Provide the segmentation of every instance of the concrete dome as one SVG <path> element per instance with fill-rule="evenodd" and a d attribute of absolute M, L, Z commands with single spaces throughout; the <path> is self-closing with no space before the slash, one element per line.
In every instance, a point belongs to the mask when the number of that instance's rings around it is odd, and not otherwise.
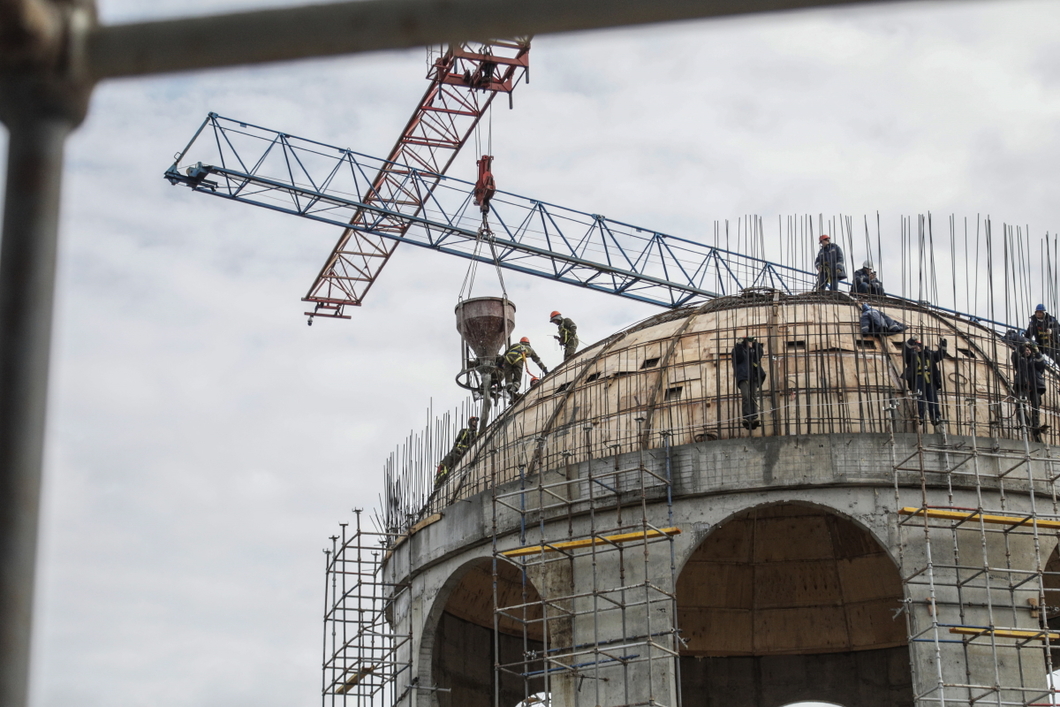
<path fill-rule="evenodd" d="M 841 293 L 784 294 L 774 291 L 753 291 L 654 316 L 589 347 L 551 373 L 501 416 L 465 457 L 463 466 L 431 504 L 432 511 L 482 491 L 493 474 L 499 483 L 603 456 L 710 440 L 755 436 L 916 432 L 916 406 L 903 379 L 902 343 L 914 335 L 934 349 L 944 337 L 949 345 L 941 369 L 943 380 L 940 400 L 949 435 L 1023 440 L 1012 384 L 1011 350 L 993 331 L 961 317 L 890 298 L 874 303 L 876 308 L 908 326 L 907 332 L 888 338 L 864 337 L 860 331 L 861 303 Z M 763 342 L 768 361 L 762 393 L 762 427 L 750 433 L 741 425 L 740 400 L 732 372 L 731 351 L 741 337 L 750 335 Z M 1047 395 L 1042 407 L 1043 422 L 1056 414 L 1055 398 Z M 1056 444 L 1056 429 L 1049 431 L 1043 441 Z"/>

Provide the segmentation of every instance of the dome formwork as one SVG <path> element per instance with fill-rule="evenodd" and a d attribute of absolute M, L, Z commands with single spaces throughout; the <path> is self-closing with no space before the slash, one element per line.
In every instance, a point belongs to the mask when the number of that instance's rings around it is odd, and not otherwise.
<path fill-rule="evenodd" d="M 396 694 L 416 705 L 513 707 L 544 699 L 557 706 L 700 705 L 779 707 L 801 699 L 851 705 L 1048 705 L 1060 592 L 1058 456 L 1054 426 L 1033 442 L 1013 382 L 1012 350 L 996 333 L 974 321 L 900 300 L 882 299 L 871 304 L 908 327 L 895 338 L 865 337 L 859 327 L 860 303 L 838 293 L 785 294 L 761 290 L 658 315 L 586 348 L 546 377 L 492 423 L 405 533 L 387 539 L 379 575 L 393 588 L 387 622 L 404 639 L 394 653 Z M 928 435 L 903 377 L 902 344 L 912 335 L 933 349 L 945 338 L 940 397 L 944 427 Z M 731 362 L 732 347 L 744 336 L 757 336 L 766 353 L 760 428 L 745 428 Z M 1050 368 L 1041 419 L 1052 423 L 1057 411 L 1056 376 Z"/>
<path fill-rule="evenodd" d="M 903 378 L 902 347 L 909 336 L 918 336 L 931 348 L 944 338 L 947 342 L 939 399 L 949 434 L 1020 441 L 1024 434 L 1013 384 L 1012 348 L 993 331 L 973 321 L 897 299 L 873 301 L 873 307 L 908 326 L 907 331 L 892 337 L 862 336 L 860 324 L 861 303 L 839 293 L 809 293 L 792 296 L 771 290 L 727 297 L 649 318 L 578 353 L 531 389 L 488 429 L 464 459 L 464 466 L 432 500 L 432 510 L 482 491 L 491 480 L 502 481 L 617 452 L 659 448 L 666 434 L 673 446 L 708 440 L 812 434 L 915 433 L 918 411 Z M 762 427 L 750 432 L 741 425 L 740 399 L 731 368 L 731 350 L 742 336 L 754 336 L 765 345 L 767 378 L 762 388 Z M 1057 396 L 1046 396 L 1041 409 L 1044 419 L 1056 419 Z M 1058 430 L 1053 425 L 1043 440 L 1056 445 Z"/>

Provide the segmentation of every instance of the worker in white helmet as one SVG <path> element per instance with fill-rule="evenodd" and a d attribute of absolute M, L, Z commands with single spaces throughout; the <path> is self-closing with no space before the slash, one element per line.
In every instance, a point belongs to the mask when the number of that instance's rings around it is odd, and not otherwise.
<path fill-rule="evenodd" d="M 852 293 L 873 296 L 884 296 L 885 294 L 882 283 L 878 278 L 871 261 L 865 260 L 861 269 L 855 271 L 853 280 Z"/>

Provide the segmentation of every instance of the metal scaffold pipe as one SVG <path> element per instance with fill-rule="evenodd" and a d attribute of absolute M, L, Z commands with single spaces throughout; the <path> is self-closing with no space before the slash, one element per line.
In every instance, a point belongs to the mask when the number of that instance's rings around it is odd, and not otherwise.
<path fill-rule="evenodd" d="M 25 705 L 28 666 L 46 400 L 56 256 L 56 242 L 63 145 L 73 123 L 61 118 L 9 122 L 10 134 L 2 248 L 0 252 L 0 500 L 0 705 Z"/>
<path fill-rule="evenodd" d="M 89 38 L 88 61 L 92 75 L 98 79 L 182 71 L 374 51 L 412 48 L 417 46 L 494 38 L 545 34 L 822 7 L 875 4 L 878 0 L 613 0 L 604 3 L 599 0 L 367 0 L 100 27 Z"/>

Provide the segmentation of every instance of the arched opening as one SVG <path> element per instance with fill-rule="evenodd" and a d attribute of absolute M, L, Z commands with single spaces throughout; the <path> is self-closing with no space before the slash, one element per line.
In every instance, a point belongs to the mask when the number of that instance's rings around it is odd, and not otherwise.
<path fill-rule="evenodd" d="M 692 554 L 677 580 L 678 620 L 684 642 L 681 652 L 681 687 L 684 707 L 779 707 L 809 701 L 866 707 L 904 707 L 913 703 L 905 620 L 899 612 L 903 591 L 900 575 L 891 558 L 873 536 L 850 521 L 819 507 L 790 503 L 755 508 L 737 515 L 716 528 Z"/>
<path fill-rule="evenodd" d="M 442 707 L 493 707 L 495 691 L 499 694 L 501 704 L 513 707 L 543 689 L 539 671 L 525 669 L 527 656 L 540 655 L 542 648 L 540 597 L 536 589 L 517 566 L 497 560 L 497 580 L 498 606 L 526 608 L 505 611 L 497 616 L 495 636 L 493 559 L 483 558 L 463 567 L 452 580 L 460 580 L 445 599 L 434 629 L 431 662 L 433 704 Z M 499 662 L 503 669 L 495 671 L 494 666 Z"/>

